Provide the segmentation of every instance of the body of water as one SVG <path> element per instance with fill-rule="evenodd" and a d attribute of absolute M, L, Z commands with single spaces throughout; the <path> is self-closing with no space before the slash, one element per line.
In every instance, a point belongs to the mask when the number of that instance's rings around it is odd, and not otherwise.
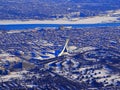
<path fill-rule="evenodd" d="M 115 27 L 120 26 L 120 23 L 103 23 L 99 24 L 23 24 L 9 25 L 0 25 L 0 30 L 19 30 L 26 29 L 30 29 L 39 28 L 37 27 L 42 28 L 58 28 L 62 26 L 64 26 L 68 27 L 69 26 L 73 28 L 81 28 L 94 27 Z"/>

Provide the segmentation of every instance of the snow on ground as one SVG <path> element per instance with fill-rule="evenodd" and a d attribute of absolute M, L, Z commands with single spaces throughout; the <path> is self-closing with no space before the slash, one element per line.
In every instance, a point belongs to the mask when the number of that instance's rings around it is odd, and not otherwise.
<path fill-rule="evenodd" d="M 11 72 L 9 75 L 1 76 L 1 80 L 3 80 L 5 81 L 3 82 L 8 81 L 12 78 L 17 78 L 21 79 L 22 78 L 22 74 L 25 73 L 29 72 L 25 70 L 24 70 L 20 72 Z M 0 82 L 1 82 L 1 81 L 0 80 Z"/>
<path fill-rule="evenodd" d="M 102 16 L 97 16 L 95 17 L 94 17 L 90 18 L 92 17 L 83 19 L 79 19 L 76 21 L 66 20 L 62 19 L 54 20 L 36 20 L 22 21 L 16 21 L 14 20 L 15 21 L 11 20 L 4 20 L 0 21 L 1 26 L 2 25 L 5 25 L 10 24 L 8 25 L 13 24 L 92 24 L 99 23 L 108 22 L 112 22 L 117 21 L 117 17 Z"/>
<path fill-rule="evenodd" d="M 117 11 L 109 11 L 107 12 L 108 14 L 97 16 L 85 18 L 80 19 L 82 18 L 78 18 L 74 20 L 74 18 L 70 20 L 66 19 L 66 18 L 54 20 L 28 20 L 24 21 L 12 20 L 1 20 L 0 23 L 1 25 L 14 24 L 88 24 L 103 23 L 103 22 L 106 23 L 114 22 L 118 21 L 118 22 L 120 21 L 116 19 L 120 18 L 119 16 L 114 16 L 114 17 L 111 15 L 115 15 L 120 14 L 120 10 L 115 10 Z"/>
<path fill-rule="evenodd" d="M 76 50 L 73 51 L 76 52 L 83 53 L 84 52 L 92 50 L 96 50 L 97 48 L 89 46 L 87 47 L 80 48 Z"/>
<path fill-rule="evenodd" d="M 75 46 L 70 46 L 69 45 L 68 50 L 74 50 L 78 48 Z"/>
<path fill-rule="evenodd" d="M 115 10 L 117 11 L 112 10 L 107 12 L 109 13 L 107 14 L 113 14 L 111 15 L 120 14 L 120 10 Z"/>
<path fill-rule="evenodd" d="M 5 53 L 0 54 L 0 59 L 1 57 L 0 61 L 4 61 L 2 62 L 7 61 L 11 62 L 16 61 L 20 61 L 20 58 L 19 58 L 14 55 L 12 55 L 8 53 L 4 52 Z"/>

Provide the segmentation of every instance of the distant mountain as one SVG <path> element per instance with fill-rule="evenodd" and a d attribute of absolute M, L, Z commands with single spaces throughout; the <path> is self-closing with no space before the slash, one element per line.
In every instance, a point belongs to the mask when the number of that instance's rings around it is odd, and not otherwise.
<path fill-rule="evenodd" d="M 102 13 L 108 10 L 113 10 L 120 9 L 120 0 L 1 0 L 0 3 L 0 19 L 44 19 L 59 18 L 68 17 L 66 18 L 77 17 L 85 17 L 99 15 L 97 14 Z M 80 12 L 81 13 L 76 13 L 76 12 Z"/>

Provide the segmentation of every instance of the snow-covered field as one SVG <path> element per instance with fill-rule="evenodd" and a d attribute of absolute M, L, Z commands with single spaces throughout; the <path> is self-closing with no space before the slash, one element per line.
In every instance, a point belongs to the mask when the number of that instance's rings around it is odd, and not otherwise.
<path fill-rule="evenodd" d="M 120 10 L 115 10 L 117 11 L 108 11 L 107 14 L 103 15 L 96 16 L 92 17 L 84 18 L 77 18 L 69 19 L 69 20 L 65 18 L 61 19 L 56 19 L 58 20 L 54 19 L 56 20 L 28 20 L 24 21 L 14 20 L 1 20 L 0 23 L 1 25 L 14 24 L 88 24 L 103 23 L 118 22 L 120 22 L 120 20 L 117 19 L 120 18 Z"/>

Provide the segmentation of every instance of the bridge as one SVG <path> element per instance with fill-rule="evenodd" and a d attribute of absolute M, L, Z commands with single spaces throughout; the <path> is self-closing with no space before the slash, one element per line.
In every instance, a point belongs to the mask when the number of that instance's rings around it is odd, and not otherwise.
<path fill-rule="evenodd" d="M 62 54 L 67 54 L 68 52 L 68 47 L 69 39 L 67 39 L 65 45 L 62 50 L 58 55 L 58 57 L 64 55 Z"/>

